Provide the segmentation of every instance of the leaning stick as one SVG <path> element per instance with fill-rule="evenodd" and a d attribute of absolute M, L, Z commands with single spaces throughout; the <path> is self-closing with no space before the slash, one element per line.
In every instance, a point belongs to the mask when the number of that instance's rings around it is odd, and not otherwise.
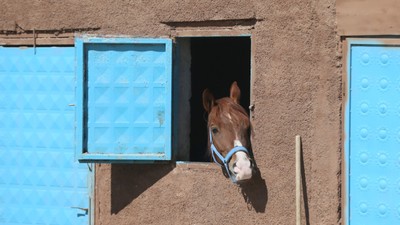
<path fill-rule="evenodd" d="M 301 140 L 300 135 L 297 135 L 296 138 L 296 225 L 301 225 L 301 185 L 300 187 L 301 181 L 301 160 L 300 162 L 301 156 Z"/>

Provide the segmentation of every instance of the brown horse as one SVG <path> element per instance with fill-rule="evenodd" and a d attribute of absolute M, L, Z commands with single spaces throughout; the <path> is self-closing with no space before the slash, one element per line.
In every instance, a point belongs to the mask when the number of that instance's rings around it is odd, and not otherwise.
<path fill-rule="evenodd" d="M 234 183 L 242 181 L 249 180 L 252 176 L 255 166 L 254 160 L 252 159 L 250 138 L 251 126 L 248 114 L 243 107 L 239 104 L 240 98 L 240 90 L 235 80 L 230 87 L 230 97 L 226 97 L 216 100 L 209 90 L 205 89 L 202 95 L 204 108 L 208 114 L 208 127 L 209 145 L 213 161 L 222 166 L 222 168 Z"/>

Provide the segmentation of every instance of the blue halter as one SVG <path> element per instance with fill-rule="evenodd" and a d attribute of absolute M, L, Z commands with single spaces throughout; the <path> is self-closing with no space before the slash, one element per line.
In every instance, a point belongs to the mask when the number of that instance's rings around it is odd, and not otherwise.
<path fill-rule="evenodd" d="M 220 154 L 216 148 L 213 143 L 212 134 L 211 130 L 209 130 L 210 142 L 211 150 L 211 154 L 213 158 L 214 162 L 221 166 L 221 167 L 224 166 L 227 173 L 233 183 L 237 183 L 237 180 L 235 176 L 230 172 L 228 163 L 234 154 L 239 151 L 242 151 L 248 154 L 249 154 L 248 150 L 245 147 L 241 146 L 237 146 L 232 148 L 224 158 L 221 154 Z M 223 165 L 216 160 L 215 155 L 216 155 L 223 164 Z"/>

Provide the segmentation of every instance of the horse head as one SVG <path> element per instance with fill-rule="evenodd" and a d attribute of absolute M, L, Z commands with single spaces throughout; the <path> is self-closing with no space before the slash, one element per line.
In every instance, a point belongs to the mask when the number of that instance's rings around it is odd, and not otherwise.
<path fill-rule="evenodd" d="M 240 104 L 240 90 L 236 82 L 233 82 L 230 88 L 230 96 L 219 99 L 216 100 L 212 94 L 208 89 L 204 90 L 202 95 L 204 108 L 208 114 L 208 128 L 209 146 L 212 157 L 217 164 L 221 165 L 227 176 L 229 176 L 234 183 L 249 180 L 252 176 L 255 165 L 251 153 L 251 143 L 250 139 L 251 131 L 251 126 L 249 117 L 246 111 Z"/>

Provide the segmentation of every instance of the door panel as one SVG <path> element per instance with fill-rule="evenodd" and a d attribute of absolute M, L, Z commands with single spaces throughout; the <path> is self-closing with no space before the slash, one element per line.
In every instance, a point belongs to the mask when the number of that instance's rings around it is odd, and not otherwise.
<path fill-rule="evenodd" d="M 88 176 L 88 168 L 86 164 L 80 164 L 74 159 L 75 87 L 75 59 L 75 52 L 73 47 L 42 47 L 34 49 L 30 48 L 0 48 L 0 224 L 88 224 L 89 213 L 79 208 L 89 208 Z"/>
<path fill-rule="evenodd" d="M 350 48 L 350 94 L 348 110 L 349 114 L 348 126 L 349 136 L 349 159 L 349 187 L 349 218 L 350 224 L 400 224 L 400 46 L 386 46 L 378 44 L 362 44 L 353 43 Z"/>

